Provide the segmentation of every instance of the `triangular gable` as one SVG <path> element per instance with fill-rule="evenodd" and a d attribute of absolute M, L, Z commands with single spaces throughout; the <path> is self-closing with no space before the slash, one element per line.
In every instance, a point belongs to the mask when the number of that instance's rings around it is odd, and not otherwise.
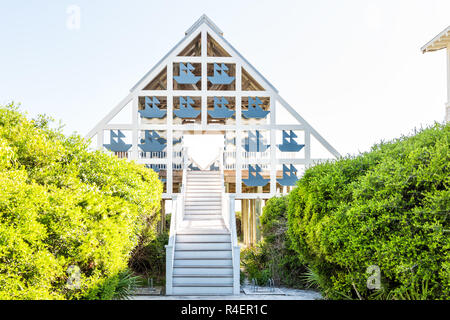
<path fill-rule="evenodd" d="M 129 130 L 133 135 L 132 140 L 136 140 L 140 133 L 137 131 L 152 128 L 160 130 L 176 130 L 171 127 L 180 124 L 192 124 L 179 130 L 221 130 L 219 125 L 226 125 L 228 121 L 211 119 L 213 105 L 211 96 L 232 96 L 236 98 L 229 110 L 219 108 L 215 111 L 217 115 L 235 113 L 240 115 L 236 120 L 236 138 L 241 140 L 241 133 L 246 130 L 303 130 L 305 134 L 305 149 L 301 152 L 308 158 L 304 161 L 297 159 L 295 163 L 308 165 L 312 163 L 309 142 L 312 136 L 327 150 L 336 157 L 340 157 L 339 153 L 292 107 L 280 96 L 278 90 L 261 74 L 223 37 L 223 33 L 207 16 L 203 16 L 187 30 L 185 36 L 148 72 L 131 88 L 130 93 L 87 135 L 88 139 L 96 135 L 99 140 L 103 139 L 103 131 L 116 129 Z M 157 110 L 162 116 L 172 114 L 180 105 L 177 99 L 193 95 L 195 101 L 184 107 L 186 110 L 178 111 L 179 115 L 191 117 L 193 121 L 144 122 L 144 127 L 138 116 L 138 111 L 150 108 L 145 103 L 144 96 L 162 96 L 167 94 L 167 100 L 161 110 Z M 108 124 L 113 117 L 126 105 L 132 102 L 133 122 L 131 126 L 124 125 L 114 126 Z M 269 111 L 265 122 L 249 121 L 245 115 L 249 110 L 250 101 L 259 97 L 265 107 L 253 112 L 255 117 L 264 118 Z M 284 109 L 296 120 L 298 124 L 279 124 L 276 120 L 276 110 Z M 192 83 L 185 84 L 181 80 L 181 70 L 193 70 L 191 76 L 197 79 Z M 230 83 L 220 81 L 211 85 L 212 78 L 224 71 L 229 74 Z M 215 54 L 208 53 L 208 42 L 216 47 Z M 132 158 L 137 157 L 138 149 L 136 142 L 132 149 Z M 271 132 L 270 137 L 271 143 L 274 147 L 275 134 Z M 168 138 L 168 154 L 171 154 L 171 139 Z M 277 165 L 284 163 L 289 159 L 277 159 Z M 271 185 L 275 178 L 272 167 Z M 171 174 L 168 174 L 168 184 L 170 184 Z M 273 152 L 271 156 L 272 163 L 275 156 Z M 202 116 L 197 116 L 200 109 Z M 103 145 L 98 141 L 98 147 Z M 169 155 L 167 161 L 172 161 Z M 169 138 L 173 133 L 168 133 Z"/>
<path fill-rule="evenodd" d="M 161 70 L 170 58 L 173 58 L 177 56 L 204 30 L 228 53 L 234 58 L 241 60 L 241 63 L 252 76 L 259 83 L 268 90 L 278 93 L 278 90 L 251 65 L 222 35 L 224 33 L 205 15 L 203 15 L 192 27 L 188 29 L 184 38 L 163 57 L 149 72 L 130 89 L 130 93 L 140 89 L 141 91 L 143 83 L 147 83 L 151 81 L 157 72 Z"/>

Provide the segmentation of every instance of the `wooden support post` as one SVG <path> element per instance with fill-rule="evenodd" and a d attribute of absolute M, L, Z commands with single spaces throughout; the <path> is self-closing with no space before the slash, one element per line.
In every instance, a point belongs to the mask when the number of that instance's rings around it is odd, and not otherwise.
<path fill-rule="evenodd" d="M 247 246 L 249 242 L 248 241 L 248 206 L 247 199 L 243 199 L 241 200 L 242 222 L 241 220 L 242 225 L 243 243 Z"/>
<path fill-rule="evenodd" d="M 250 227 L 249 220 L 250 212 L 249 207 L 250 209 L 250 200 L 248 199 L 245 200 L 246 206 L 245 204 L 246 212 L 246 218 L 245 216 L 246 226 L 245 230 L 246 234 L 246 245 L 249 246 L 250 244 L 250 231 L 249 233 Z"/>
<path fill-rule="evenodd" d="M 248 200 L 247 201 L 247 225 L 248 241 L 248 245 L 251 246 L 252 246 L 252 233 L 251 226 L 252 228 L 251 217 L 251 208 L 252 200 L 250 199 Z"/>
<path fill-rule="evenodd" d="M 160 234 L 165 232 L 166 223 L 165 208 L 165 200 L 161 200 L 160 223 L 160 228 L 159 232 Z"/>
<path fill-rule="evenodd" d="M 250 242 L 251 246 L 254 246 L 255 245 L 256 233 L 256 224 L 255 205 L 255 199 L 251 199 L 250 202 L 250 219 L 249 223 L 251 227 L 250 228 Z"/>
<path fill-rule="evenodd" d="M 256 198 L 258 199 L 255 199 L 255 242 L 259 242 L 261 239 L 261 230 L 260 217 L 262 213 L 262 201 L 260 198 Z M 258 193 L 263 193 L 262 187 L 258 187 L 257 190 Z"/>

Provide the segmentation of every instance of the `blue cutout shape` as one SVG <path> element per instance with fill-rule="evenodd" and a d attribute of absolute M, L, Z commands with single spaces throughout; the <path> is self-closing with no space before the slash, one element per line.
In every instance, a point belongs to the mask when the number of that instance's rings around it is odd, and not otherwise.
<path fill-rule="evenodd" d="M 125 144 L 125 142 L 121 139 L 126 137 L 125 136 L 121 131 L 122 130 L 117 130 L 118 134 L 114 133 L 114 130 L 110 130 L 110 144 L 103 144 L 104 147 L 111 151 L 116 152 L 126 152 L 130 149 L 132 145 L 130 144 Z M 118 140 L 116 142 L 115 138 L 116 139 Z"/>
<path fill-rule="evenodd" d="M 224 64 L 222 63 L 220 67 L 218 64 L 214 63 L 214 74 L 212 77 L 208 75 L 208 80 L 213 84 L 219 84 L 228 85 L 232 83 L 234 81 L 235 77 L 231 77 L 225 72 L 228 71 L 228 67 Z"/>
<path fill-rule="evenodd" d="M 180 139 L 173 139 L 173 140 L 172 144 L 174 145 L 178 144 L 182 142 L 182 138 L 178 138 Z"/>
<path fill-rule="evenodd" d="M 162 137 L 158 137 L 160 138 L 155 139 L 162 144 L 167 144 L 167 139 L 166 139 Z M 182 142 L 182 138 L 178 138 L 180 139 L 173 139 L 173 145 L 174 145 L 178 144 Z"/>
<path fill-rule="evenodd" d="M 277 179 L 278 183 L 283 186 L 295 186 L 296 182 L 298 181 L 298 177 L 296 175 L 297 169 L 291 164 L 289 169 L 286 165 L 283 164 L 283 178 L 281 179 Z"/>
<path fill-rule="evenodd" d="M 219 171 L 219 167 L 214 165 L 216 164 L 214 163 L 210 166 L 209 170 L 212 171 Z"/>
<path fill-rule="evenodd" d="M 293 139 L 298 137 L 297 136 L 291 129 L 289 135 L 284 129 L 283 131 L 283 143 L 278 145 L 279 150 L 283 152 L 297 152 L 301 150 L 305 145 L 303 144 L 299 144 Z"/>
<path fill-rule="evenodd" d="M 179 102 L 180 106 L 179 110 L 175 110 L 173 111 L 175 115 L 176 116 L 180 118 L 186 118 L 193 119 L 197 118 L 201 111 L 200 110 L 196 110 L 191 106 L 194 102 L 193 98 L 187 97 L 185 100 L 183 97 L 179 97 Z"/>
<path fill-rule="evenodd" d="M 160 110 L 157 105 L 161 103 L 160 102 L 156 97 L 151 98 L 147 97 L 145 97 L 145 103 L 144 110 L 138 110 L 139 113 L 141 118 L 163 118 L 166 114 L 166 110 Z"/>
<path fill-rule="evenodd" d="M 264 140 L 259 130 L 256 130 L 254 135 L 251 131 L 249 131 L 248 138 L 245 139 L 245 143 L 243 146 L 246 152 L 263 152 L 267 150 L 270 145 L 266 145 Z"/>
<path fill-rule="evenodd" d="M 192 163 L 187 167 L 193 171 L 199 171 L 201 170 L 197 167 L 192 164 L 194 163 Z"/>
<path fill-rule="evenodd" d="M 201 76 L 196 76 L 191 72 L 196 69 L 189 63 L 186 65 L 182 63 L 179 63 L 180 74 L 178 76 L 174 76 L 174 78 L 177 82 L 179 84 L 195 84 L 200 80 Z"/>
<path fill-rule="evenodd" d="M 268 184 L 270 180 L 271 179 L 265 179 L 258 173 L 262 171 L 259 165 L 255 165 L 255 169 L 250 165 L 248 165 L 249 178 L 247 179 L 242 179 L 245 185 L 250 186 L 264 186 Z"/>
<path fill-rule="evenodd" d="M 212 118 L 219 119 L 229 118 L 233 116 L 235 112 L 235 111 L 229 109 L 225 106 L 229 103 L 226 98 L 222 97 L 221 99 L 214 97 L 214 109 L 209 111 L 208 112 L 208 113 Z"/>
<path fill-rule="evenodd" d="M 145 166 L 150 169 L 154 169 L 153 170 L 158 173 L 159 171 L 160 173 L 160 167 L 159 169 L 158 165 L 154 164 L 146 164 Z"/>
<path fill-rule="evenodd" d="M 262 102 L 258 97 L 255 97 L 255 99 L 248 97 L 248 110 L 246 111 L 242 111 L 242 116 L 247 119 L 251 118 L 260 119 L 265 118 L 269 112 L 270 111 L 267 111 L 263 110 L 261 106 Z"/>
<path fill-rule="evenodd" d="M 156 131 L 152 131 L 146 130 L 145 133 L 145 138 L 141 140 L 141 144 L 139 144 L 139 147 L 145 152 L 159 152 L 163 151 L 166 147 L 166 143 L 163 143 L 159 140 L 164 140 L 166 139 L 160 137 L 158 133 Z"/>

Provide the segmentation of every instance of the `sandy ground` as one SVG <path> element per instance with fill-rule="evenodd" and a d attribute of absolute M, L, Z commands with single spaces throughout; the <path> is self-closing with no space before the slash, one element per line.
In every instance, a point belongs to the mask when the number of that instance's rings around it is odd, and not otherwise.
<path fill-rule="evenodd" d="M 135 300 L 313 300 L 322 299 L 321 294 L 315 291 L 309 290 L 305 290 L 285 288 L 282 287 L 278 288 L 284 295 L 278 294 L 260 294 L 262 293 L 254 294 L 245 294 L 243 289 L 247 289 L 246 292 L 251 291 L 250 286 L 246 286 L 241 288 L 241 294 L 234 296 L 166 296 L 162 295 L 154 296 L 143 296 L 145 295 L 134 296 L 130 299 Z"/>

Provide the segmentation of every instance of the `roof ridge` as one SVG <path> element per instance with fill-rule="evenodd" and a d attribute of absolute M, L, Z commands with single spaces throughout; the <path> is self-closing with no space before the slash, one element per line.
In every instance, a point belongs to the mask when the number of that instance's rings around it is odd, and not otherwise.
<path fill-rule="evenodd" d="M 206 14 L 202 14 L 202 15 L 185 33 L 185 35 L 187 35 L 191 33 L 195 30 L 203 23 L 205 23 L 209 25 L 214 31 L 223 36 L 223 31 L 209 18 Z"/>

